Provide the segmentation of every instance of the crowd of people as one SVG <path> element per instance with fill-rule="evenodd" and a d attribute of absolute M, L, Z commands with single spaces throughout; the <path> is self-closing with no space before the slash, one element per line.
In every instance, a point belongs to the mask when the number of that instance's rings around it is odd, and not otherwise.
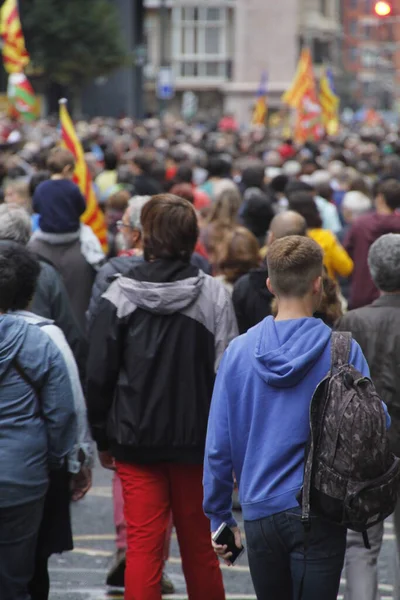
<path fill-rule="evenodd" d="M 47 120 L 17 131 L 0 158 L 1 199 L 0 212 L 0 453 L 2 457 L 0 512 L 0 595 L 3 600 L 47 600 L 49 593 L 48 557 L 73 549 L 69 502 L 81 500 L 90 489 L 95 445 L 102 467 L 112 470 L 116 553 L 106 584 L 125 588 L 125 600 L 159 600 L 162 593 L 175 593 L 166 571 L 172 528 L 176 530 L 190 600 L 224 600 L 225 594 L 218 556 L 230 563 L 227 547 L 212 543 L 209 535 L 225 523 L 232 528 L 238 547 L 242 539 L 232 512 L 232 494 L 237 490 L 245 524 L 250 570 L 258 599 L 276 600 L 337 598 L 342 568 L 346 568 L 346 600 L 375 600 L 378 586 L 377 564 L 383 537 L 383 519 L 369 529 L 369 544 L 363 534 L 312 514 L 309 537 L 305 532 L 298 495 L 302 486 L 307 442 L 310 434 L 309 407 L 315 389 L 331 370 L 332 330 L 352 333 L 348 362 L 364 378 L 371 378 L 382 403 L 377 409 L 385 423 L 382 444 L 389 443 L 394 456 L 400 454 L 400 382 L 399 378 L 400 326 L 400 145 L 388 131 L 344 132 L 340 137 L 300 146 L 259 129 L 244 133 L 172 121 L 95 120 L 76 124 L 107 226 L 109 247 L 105 253 L 90 227 L 81 223 L 86 201 L 73 181 L 74 156 L 59 145 L 56 125 Z M 394 511 L 394 530 L 400 551 L 400 503 Z M 399 480 L 394 461 L 390 486 Z M 12 124 L 2 121 L 2 131 Z"/>

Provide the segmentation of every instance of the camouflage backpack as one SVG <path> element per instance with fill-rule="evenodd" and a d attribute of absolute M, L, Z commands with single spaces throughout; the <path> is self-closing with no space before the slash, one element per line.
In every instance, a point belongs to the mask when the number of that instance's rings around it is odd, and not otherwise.
<path fill-rule="evenodd" d="M 365 377 L 349 364 L 352 337 L 350 333 L 333 332 L 331 343 L 331 370 L 325 379 L 317 386 L 310 405 L 310 439 L 307 447 L 303 486 L 301 494 L 302 522 L 307 526 L 310 522 L 310 512 L 353 530 L 363 533 L 367 541 L 366 530 L 387 517 L 393 512 L 397 501 L 400 482 L 400 461 L 390 451 L 386 425 L 386 416 L 380 399 L 371 380 Z"/>

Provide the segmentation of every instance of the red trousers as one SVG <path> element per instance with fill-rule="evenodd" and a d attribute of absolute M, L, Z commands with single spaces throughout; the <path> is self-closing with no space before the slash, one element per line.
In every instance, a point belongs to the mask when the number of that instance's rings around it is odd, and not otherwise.
<path fill-rule="evenodd" d="M 135 465 L 117 462 L 117 471 L 122 483 L 124 496 L 125 518 L 127 525 L 127 560 L 125 576 L 125 600 L 161 600 L 161 580 L 164 562 L 163 557 L 166 534 L 172 509 L 173 521 L 176 529 L 182 560 L 182 565 L 190 600 L 225 600 L 225 595 L 219 563 L 212 549 L 209 524 L 202 510 L 202 499 L 203 495 L 202 480 L 203 470 L 201 466 L 173 464 Z"/>

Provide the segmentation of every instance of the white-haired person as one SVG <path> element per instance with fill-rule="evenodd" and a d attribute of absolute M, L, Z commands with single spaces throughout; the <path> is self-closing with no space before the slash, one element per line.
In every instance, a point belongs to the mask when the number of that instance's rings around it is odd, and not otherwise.
<path fill-rule="evenodd" d="M 342 214 L 345 222 L 348 226 L 355 220 L 359 217 L 372 210 L 373 206 L 372 203 L 371 198 L 364 193 L 360 191 L 348 191 L 344 196 L 342 204 Z"/>

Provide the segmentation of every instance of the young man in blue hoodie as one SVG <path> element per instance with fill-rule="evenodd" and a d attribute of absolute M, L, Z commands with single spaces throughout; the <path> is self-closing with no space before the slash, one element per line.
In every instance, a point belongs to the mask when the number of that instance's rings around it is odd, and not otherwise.
<path fill-rule="evenodd" d="M 214 533 L 224 521 L 234 530 L 237 546 L 241 545 L 240 533 L 232 514 L 233 472 L 237 478 L 244 520 L 251 575 L 258 600 L 293 600 L 301 596 L 302 600 L 336 600 L 344 558 L 346 542 L 346 530 L 313 515 L 308 551 L 304 553 L 304 532 L 297 495 L 302 485 L 305 447 L 309 436 L 309 407 L 314 390 L 330 369 L 331 351 L 331 329 L 320 320 L 312 318 L 321 301 L 323 258 L 322 250 L 312 239 L 298 236 L 291 236 L 273 242 L 268 252 L 268 289 L 278 298 L 277 318 L 269 317 L 230 344 L 221 362 L 215 385 L 209 421 L 204 469 L 204 507 Z M 369 376 L 369 368 L 358 344 L 353 340 L 350 361 L 364 376 Z M 226 547 L 214 546 L 216 553 L 229 562 Z"/>

